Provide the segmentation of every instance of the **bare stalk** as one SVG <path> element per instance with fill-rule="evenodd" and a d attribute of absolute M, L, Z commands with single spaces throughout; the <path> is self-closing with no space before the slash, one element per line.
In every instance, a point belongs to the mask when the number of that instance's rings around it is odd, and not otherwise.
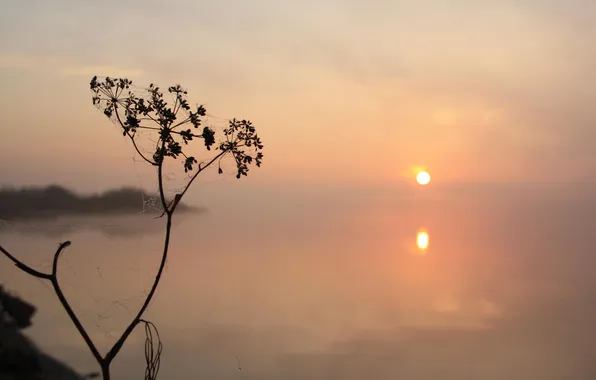
<path fill-rule="evenodd" d="M 0 251 L 20 269 L 33 277 L 50 281 L 60 302 L 101 368 L 101 373 L 104 380 L 110 380 L 110 366 L 137 325 L 142 322 L 146 322 L 142 318 L 154 296 L 162 276 L 168 256 L 170 241 L 173 215 L 182 198 L 186 193 L 199 174 L 229 153 L 234 156 L 237 168 L 237 178 L 248 173 L 248 165 L 254 161 L 259 167 L 263 156 L 260 151 L 263 146 L 251 123 L 247 121 L 230 120 L 230 125 L 224 132 L 228 139 L 215 148 L 221 151 L 204 165 L 200 164 L 182 191 L 168 203 L 164 189 L 163 166 L 166 157 L 178 158 L 180 156 L 185 158 L 184 166 L 185 172 L 192 170 L 197 161 L 193 156 L 187 155 L 182 151 L 181 142 L 174 139 L 174 135 L 185 144 L 194 139 L 202 139 L 208 151 L 215 143 L 214 130 L 204 126 L 202 134 L 193 133 L 190 129 L 182 131 L 173 131 L 176 127 L 189 123 L 194 128 L 199 128 L 201 124 L 200 116 L 205 116 L 206 111 L 202 106 L 198 106 L 196 112 L 191 111 L 187 101 L 181 97 L 183 91 L 180 86 L 172 87 L 168 90 L 176 94 L 176 98 L 173 109 L 168 108 L 162 100 L 163 94 L 151 84 L 149 90 L 153 99 L 147 103 L 141 100 L 137 102 L 130 92 L 127 101 L 127 121 L 123 121 L 119 112 L 119 98 L 132 82 L 126 79 L 118 79 L 106 78 L 102 84 L 94 77 L 89 85 L 94 93 L 93 104 L 103 109 L 105 115 L 111 117 L 115 114 L 116 120 L 132 143 L 135 150 L 147 163 L 157 167 L 158 184 L 160 201 L 166 218 L 164 243 L 161 260 L 151 288 L 138 312 L 103 358 L 62 292 L 57 276 L 59 259 L 63 250 L 70 245 L 70 240 L 60 244 L 54 255 L 51 273 L 43 273 L 28 266 L 0 246 Z M 159 132 L 159 139 L 156 143 L 156 152 L 151 160 L 141 152 L 135 140 L 137 128 L 150 129 Z M 177 114 L 183 108 L 190 116 L 175 124 Z M 159 128 L 141 126 L 140 122 L 147 118 L 159 125 Z M 152 364 L 145 374 L 150 378 L 156 375 L 158 367 Z M 244 151 L 243 147 L 253 147 L 256 153 L 254 157 Z M 157 355 L 161 352 L 161 343 Z M 223 173 L 220 166 L 219 172 Z"/>
<path fill-rule="evenodd" d="M 98 350 L 85 329 L 72 309 L 69 303 L 62 292 L 57 276 L 58 262 L 60 255 L 65 248 L 71 245 L 71 241 L 67 241 L 60 244 L 54 255 L 52 268 L 52 272 L 48 274 L 40 272 L 28 266 L 19 260 L 2 247 L 0 245 L 0 251 L 14 263 L 18 268 L 31 275 L 38 278 L 48 280 L 50 281 L 56 294 L 71 320 L 89 348 L 91 352 L 101 366 L 103 360 Z"/>
<path fill-rule="evenodd" d="M 167 259 L 171 234 L 172 214 L 168 212 L 166 215 L 167 220 L 166 223 L 166 232 L 161 262 L 157 273 L 150 291 L 138 313 L 120 337 L 106 355 L 104 359 L 109 365 L 120 350 L 128 337 L 141 320 L 143 314 L 146 310 L 154 295 L 160 281 Z"/>
<path fill-rule="evenodd" d="M 127 339 L 134 329 L 140 322 L 143 315 L 150 303 L 155 293 L 160 281 L 167 259 L 170 241 L 173 211 L 168 208 L 165 198 L 162 173 L 163 161 L 163 156 L 158 168 L 158 177 L 160 196 L 166 215 L 166 223 L 164 244 L 161 262 L 152 286 L 142 306 L 137 314 L 105 356 L 102 357 L 86 330 L 71 307 L 60 286 L 57 275 L 58 269 L 58 261 L 63 250 L 71 244 L 70 240 L 60 244 L 54 255 L 51 273 L 42 273 L 30 267 L 18 259 L 0 245 L 0 251 L 20 269 L 25 272 L 34 277 L 50 281 L 59 300 L 71 320 L 82 337 L 96 360 L 100 366 L 103 380 L 110 380 L 110 364 L 117 355 Z"/>

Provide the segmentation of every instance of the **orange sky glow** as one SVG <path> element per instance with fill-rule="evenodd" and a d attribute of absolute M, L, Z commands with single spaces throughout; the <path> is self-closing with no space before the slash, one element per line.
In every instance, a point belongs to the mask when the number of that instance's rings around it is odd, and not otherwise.
<path fill-rule="evenodd" d="M 102 29 L 104 6 L 84 6 L 62 1 L 51 7 L 41 4 L 31 12 L 15 2 L 3 18 L 0 46 L 0 111 L 3 115 L 0 166 L 8 182 L 18 183 L 34 177 L 43 182 L 57 177 L 84 187 L 85 183 L 71 176 L 82 165 L 104 176 L 102 184 L 120 183 L 130 178 L 131 151 L 110 123 L 91 105 L 88 82 L 92 75 L 127 76 L 139 85 L 155 82 L 163 86 L 179 83 L 188 89 L 191 103 L 204 103 L 217 126 L 232 117 L 252 119 L 266 144 L 266 162 L 258 177 L 259 183 L 374 183 L 388 185 L 411 180 L 414 167 L 432 167 L 433 176 L 444 182 L 579 181 L 591 180 L 589 168 L 596 160 L 593 150 L 586 147 L 596 115 L 590 100 L 594 91 L 583 85 L 586 78 L 595 78 L 595 49 L 574 42 L 579 38 L 596 37 L 594 27 L 578 28 L 582 11 L 562 13 L 556 6 L 502 1 L 444 3 L 429 1 L 406 1 L 394 6 L 380 0 L 364 8 L 356 2 L 339 8 L 332 0 L 297 5 L 260 0 L 251 5 L 230 1 L 208 5 L 209 19 L 195 2 L 180 0 L 171 5 L 155 0 L 142 16 L 116 14 L 113 27 Z M 137 37 L 135 45 L 114 43 L 112 37 L 132 33 Z M 152 22 L 152 15 L 179 21 L 174 29 Z M 223 27 L 217 20 L 229 20 L 233 26 Z M 134 11 L 134 4 L 126 2 L 120 6 Z"/>

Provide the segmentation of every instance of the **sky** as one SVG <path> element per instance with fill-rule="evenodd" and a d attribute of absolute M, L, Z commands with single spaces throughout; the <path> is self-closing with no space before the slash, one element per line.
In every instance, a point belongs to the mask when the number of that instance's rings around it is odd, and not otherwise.
<path fill-rule="evenodd" d="M 261 354 L 250 339 L 223 330 L 219 348 L 203 347 L 209 366 L 195 366 L 195 352 L 179 345 L 207 341 L 185 330 L 202 335 L 200 321 L 258 326 L 286 322 L 314 329 L 314 335 L 334 334 L 341 327 L 373 337 L 366 329 L 392 323 L 448 321 L 452 329 L 419 329 L 411 338 L 391 337 L 393 347 L 374 342 L 382 354 L 412 350 L 399 367 L 389 355 L 381 368 L 359 350 L 368 344 L 352 337 L 320 364 L 315 357 L 289 357 L 278 367 L 298 378 L 321 379 L 335 371 L 382 370 L 386 376 L 438 377 L 458 379 L 463 368 L 483 379 L 594 378 L 595 369 L 589 356 L 596 310 L 591 300 L 596 284 L 589 270 L 593 266 L 596 148 L 596 85 L 596 3 L 592 0 L 367 0 L 241 1 L 159 0 L 0 0 L 0 185 L 44 185 L 55 183 L 86 193 L 133 185 L 155 190 L 155 173 L 140 161 L 119 129 L 92 105 L 89 81 L 94 75 L 130 78 L 137 86 L 180 84 L 188 89 L 190 104 L 204 104 L 215 128 L 234 117 L 252 119 L 265 145 L 263 166 L 238 183 L 231 174 L 206 173 L 184 200 L 210 209 L 207 218 L 176 217 L 177 241 L 155 309 L 174 353 L 193 353 L 188 362 L 205 377 L 236 370 L 237 341 L 225 343 L 227 335 L 247 344 L 240 356 L 248 369 Z M 76 300 L 97 308 L 89 294 L 108 284 L 106 299 L 123 282 L 143 290 L 155 271 L 157 234 L 139 224 L 145 234 L 120 240 L 109 231 L 98 237 L 95 229 L 120 229 L 100 221 L 76 231 L 51 226 L 45 238 L 5 234 L 2 244 L 41 268 L 57 235 L 64 234 L 75 242 L 63 272 Z M 81 341 L 41 284 L 0 263 L 0 276 L 54 319 L 40 322 L 38 332 L 49 331 L 51 339 L 39 341 L 80 348 Z M 480 301 L 503 307 L 502 318 L 492 327 L 479 332 L 457 329 L 458 317 Z M 424 257 L 407 252 L 419 228 L 430 231 L 430 247 Z M 182 317 L 171 312 L 190 296 L 181 287 L 195 291 L 197 300 Z M 169 196 L 186 183 L 179 173 L 166 173 Z M 413 186 L 417 168 L 429 170 L 433 181 L 426 187 Z M 86 314 L 110 334 L 118 323 Z M 165 371 L 176 371 L 180 362 L 164 360 Z M 247 370 L 247 378 L 281 378 Z M 78 278 L 93 279 L 88 288 L 79 286 Z M 107 305 L 128 320 L 125 308 Z M 319 377 L 304 372 L 321 365 Z M 354 353 L 339 360 L 336 352 Z M 40 233 L 26 224 L 25 232 Z M 301 342 L 311 339 L 299 331 Z"/>
<path fill-rule="evenodd" d="M 427 167 L 437 183 L 592 182 L 596 151 L 592 150 L 596 69 L 596 29 L 589 15 L 596 13 L 596 4 L 590 1 L 463 1 L 347 1 L 329 0 L 296 2 L 267 0 L 241 1 L 148 0 L 132 1 L 3 0 L 0 21 L 0 109 L 1 114 L 0 165 L 4 181 L 13 184 L 44 184 L 57 181 L 84 190 L 135 183 L 137 168 L 132 166 L 132 149 L 107 119 L 92 106 L 88 83 L 92 75 L 126 77 L 141 86 L 154 82 L 163 86 L 180 83 L 189 90 L 190 104 L 202 103 L 217 120 L 239 117 L 253 120 L 265 144 L 265 165 L 251 181 L 257 186 L 297 186 L 390 187 L 412 178 L 412 168 Z"/>

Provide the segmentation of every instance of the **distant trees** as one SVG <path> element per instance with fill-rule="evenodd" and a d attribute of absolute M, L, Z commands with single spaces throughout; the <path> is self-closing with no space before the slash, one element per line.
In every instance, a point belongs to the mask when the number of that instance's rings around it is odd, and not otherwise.
<path fill-rule="evenodd" d="M 63 295 L 58 279 L 58 261 L 63 250 L 70 245 L 70 240 L 60 244 L 54 255 L 51 273 L 42 273 L 24 264 L 0 245 L 0 251 L 18 267 L 32 276 L 50 281 L 62 305 L 100 366 L 103 379 L 109 380 L 111 364 L 134 329 L 140 324 L 144 324 L 147 332 L 147 363 L 145 379 L 155 379 L 159 366 L 159 358 L 162 343 L 153 341 L 155 326 L 142 318 L 158 287 L 168 255 L 171 236 L 172 219 L 175 213 L 181 206 L 180 202 L 198 176 L 208 168 L 217 165 L 219 174 L 223 173 L 222 159 L 228 155 L 233 159 L 237 179 L 247 175 L 252 165 L 260 166 L 263 158 L 263 145 L 251 121 L 232 119 L 223 131 L 223 137 L 218 141 L 215 130 L 202 123 L 207 110 L 201 105 L 191 109 L 186 97 L 187 91 L 179 85 L 168 87 L 167 92 L 173 99 L 168 102 L 159 87 L 153 84 L 142 90 L 135 89 L 130 80 L 121 78 L 117 79 L 107 77 L 101 80 L 94 76 L 90 83 L 93 104 L 121 128 L 122 134 L 129 139 L 137 154 L 148 164 L 155 168 L 160 203 L 162 212 L 161 217 L 165 218 L 163 251 L 153 284 L 141 308 L 108 352 L 102 356 Z M 169 198 L 165 190 L 164 166 L 166 162 L 180 162 L 181 168 L 188 176 L 188 180 L 182 189 Z M 188 151 L 199 140 L 209 157 L 200 160 L 198 155 Z M 55 194 L 67 200 L 72 198 L 72 193 Z M 141 136 L 148 136 L 149 148 L 141 142 Z"/>
<path fill-rule="evenodd" d="M 50 185 L 45 187 L 13 188 L 0 188 L 0 218 L 13 221 L 18 219 L 41 218 L 54 218 L 60 216 L 94 215 L 115 214 L 138 212 L 140 203 L 144 199 L 149 199 L 154 196 L 136 188 L 124 188 L 108 190 L 100 194 L 85 196 L 79 195 L 63 187 L 56 185 Z M 163 212 L 161 204 L 157 203 L 154 208 L 148 210 L 154 212 Z M 179 210 L 191 210 L 188 206 L 180 203 Z"/>

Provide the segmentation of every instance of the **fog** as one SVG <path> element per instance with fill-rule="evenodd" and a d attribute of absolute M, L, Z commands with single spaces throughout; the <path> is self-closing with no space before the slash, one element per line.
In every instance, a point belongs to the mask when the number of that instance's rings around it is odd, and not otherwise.
<path fill-rule="evenodd" d="M 93 106 L 89 80 L 95 76 L 127 77 L 141 90 L 152 83 L 164 89 L 179 84 L 188 90 L 188 103 L 207 107 L 203 125 L 215 128 L 218 141 L 231 118 L 252 120 L 265 147 L 263 166 L 236 182 L 233 160 L 202 172 L 182 201 L 208 212 L 175 215 L 172 245 L 166 272 L 147 317 L 157 325 L 164 343 L 160 379 L 378 379 L 579 380 L 596 378 L 593 356 L 596 279 L 592 276 L 596 198 L 595 174 L 596 76 L 596 2 L 533 0 L 272 1 L 128 0 L 89 2 L 28 0 L 3 2 L 0 14 L 0 179 L 3 185 L 36 186 L 57 183 L 79 194 L 97 194 L 113 188 L 140 188 L 154 194 L 158 185 L 154 166 L 144 163 L 120 128 Z M 141 303 L 158 267 L 164 220 L 146 212 L 143 198 L 124 217 L 108 214 L 92 218 L 84 211 L 50 220 L 17 217 L 39 212 L 38 206 L 25 210 L 0 199 L 0 244 L 27 263 L 46 270 L 59 241 L 72 240 L 60 263 L 60 278 L 71 302 L 103 352 L 115 341 Z M 40 308 L 29 335 L 44 349 L 84 373 L 98 368 L 48 285 L 21 273 L 7 260 L 0 260 L 0 283 Z M 143 331 L 135 331 L 114 363 L 112 379 L 129 379 L 144 375 Z M 183 192 L 190 179 L 179 160 L 162 171 L 168 200 Z M 425 187 L 411 185 L 418 170 L 428 170 L 433 180 Z M 429 246 L 421 251 L 415 243 L 420 230 L 428 232 Z M 210 162 L 202 147 L 191 154 L 200 161 Z M 146 146 L 152 156 L 156 145 L 148 132 Z"/>
<path fill-rule="evenodd" d="M 239 194 L 211 202 L 208 214 L 181 214 L 176 221 L 170 255 L 163 280 L 147 316 L 158 327 L 164 347 L 159 378 L 168 379 L 397 379 L 593 379 L 596 374 L 591 348 L 596 337 L 595 279 L 591 274 L 594 261 L 590 252 L 596 240 L 593 231 L 596 202 L 592 185 L 580 184 L 471 185 L 439 186 L 418 189 L 352 190 L 346 193 L 299 191 L 265 195 L 248 200 Z M 60 277 L 68 297 L 102 350 L 106 350 L 139 306 L 152 280 L 159 261 L 163 220 L 139 214 L 124 221 L 116 217 L 110 221 L 153 231 L 111 238 L 101 231 L 106 221 L 96 221 L 97 228 L 50 237 L 6 230 L 0 237 L 0 242 L 8 250 L 36 268 L 47 268 L 59 240 L 72 240 L 60 263 Z M 82 372 L 97 369 L 93 359 L 47 284 L 22 274 L 5 259 L 0 267 L 0 276 L 7 289 L 40 307 L 29 335 L 42 347 Z M 138 378 L 144 373 L 143 331 L 135 332 L 114 364 L 114 378 Z M 416 232 L 423 227 L 430 234 L 429 248 L 423 252 L 416 247 Z"/>

